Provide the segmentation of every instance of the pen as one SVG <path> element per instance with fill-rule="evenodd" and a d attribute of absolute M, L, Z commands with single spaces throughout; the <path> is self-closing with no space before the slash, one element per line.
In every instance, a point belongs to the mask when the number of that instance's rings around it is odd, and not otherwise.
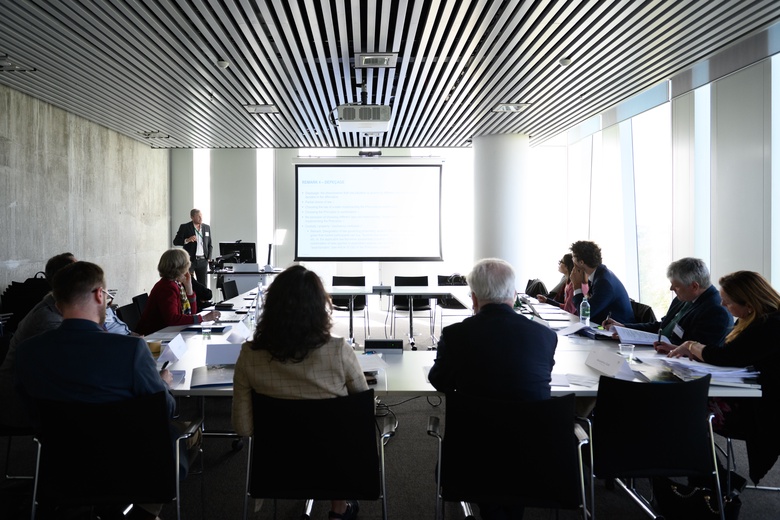
<path fill-rule="evenodd" d="M 165 370 L 169 363 L 169 361 L 165 361 L 163 365 L 162 366 L 161 371 L 164 370 Z"/>
<path fill-rule="evenodd" d="M 662 328 L 659 328 L 658 335 L 658 342 L 661 342 L 662 338 Z"/>

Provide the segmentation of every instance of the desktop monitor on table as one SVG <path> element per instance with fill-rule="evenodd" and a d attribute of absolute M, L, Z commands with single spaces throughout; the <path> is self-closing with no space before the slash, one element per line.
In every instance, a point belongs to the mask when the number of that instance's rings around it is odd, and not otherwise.
<path fill-rule="evenodd" d="M 219 242 L 219 248 L 220 256 L 223 263 L 231 263 L 235 264 L 244 263 L 257 263 L 256 256 L 256 250 L 255 243 L 238 241 L 236 242 Z"/>

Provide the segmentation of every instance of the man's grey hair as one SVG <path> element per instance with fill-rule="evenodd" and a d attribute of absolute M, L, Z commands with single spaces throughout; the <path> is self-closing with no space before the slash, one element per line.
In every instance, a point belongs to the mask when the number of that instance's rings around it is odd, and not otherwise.
<path fill-rule="evenodd" d="M 675 280 L 687 285 L 697 282 L 702 288 L 708 288 L 711 284 L 709 270 L 703 260 L 696 258 L 686 257 L 673 262 L 667 267 L 667 278 L 670 280 Z"/>
<path fill-rule="evenodd" d="M 500 303 L 515 300 L 515 273 L 513 267 L 506 261 L 496 258 L 486 258 L 477 262 L 467 277 L 468 284 L 478 301 L 485 303 Z"/>

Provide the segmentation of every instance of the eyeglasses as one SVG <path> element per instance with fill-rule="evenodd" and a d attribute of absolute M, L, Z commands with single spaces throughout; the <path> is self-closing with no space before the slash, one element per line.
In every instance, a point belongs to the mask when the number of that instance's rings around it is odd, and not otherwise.
<path fill-rule="evenodd" d="M 99 287 L 94 289 L 93 288 L 92 292 L 101 291 L 105 294 L 107 298 L 107 301 L 106 306 L 111 305 L 112 301 L 113 303 L 114 296 L 110 293 L 104 288 L 103 287 Z"/>

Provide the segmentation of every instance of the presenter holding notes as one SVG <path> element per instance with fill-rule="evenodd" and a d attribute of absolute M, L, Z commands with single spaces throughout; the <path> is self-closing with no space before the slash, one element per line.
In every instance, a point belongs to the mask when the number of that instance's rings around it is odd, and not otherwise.
<path fill-rule="evenodd" d="M 209 225 L 203 223 L 203 219 L 202 212 L 197 209 L 190 210 L 191 222 L 184 223 L 179 228 L 173 242 L 174 245 L 181 246 L 186 250 L 190 257 L 191 266 L 190 271 L 195 273 L 197 281 L 208 287 L 207 275 L 208 267 L 208 262 L 211 257 L 212 251 L 212 239 Z"/>

